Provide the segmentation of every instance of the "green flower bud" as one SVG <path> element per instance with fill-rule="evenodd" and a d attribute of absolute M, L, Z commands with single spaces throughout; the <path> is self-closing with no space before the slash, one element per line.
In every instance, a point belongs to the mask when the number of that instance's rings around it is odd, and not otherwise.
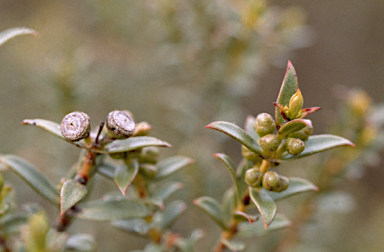
<path fill-rule="evenodd" d="M 297 155 L 301 153 L 305 148 L 305 143 L 301 139 L 295 138 L 288 138 L 286 142 L 286 148 L 289 154 L 293 155 Z"/>
<path fill-rule="evenodd" d="M 245 174 L 245 182 L 249 185 L 253 187 L 257 187 L 261 186 L 261 183 L 263 175 L 261 171 L 260 172 L 258 168 L 250 168 L 252 169 L 248 169 Z"/>
<path fill-rule="evenodd" d="M 90 133 L 90 119 L 88 115 L 86 113 L 82 112 L 75 111 L 66 115 L 63 119 L 61 123 L 60 128 L 62 134 L 67 140 L 72 141 L 78 141 L 80 140 L 88 137 Z"/>
<path fill-rule="evenodd" d="M 261 157 L 256 153 L 250 150 L 246 147 L 243 144 L 241 147 L 241 152 L 243 157 L 248 160 L 250 161 L 257 162 L 261 161 Z"/>
<path fill-rule="evenodd" d="M 158 169 L 155 165 L 151 164 L 140 164 L 139 170 L 141 174 L 142 174 L 146 177 L 150 179 L 154 178 L 158 171 Z"/>
<path fill-rule="evenodd" d="M 270 171 L 268 171 L 264 174 L 262 182 L 262 186 L 266 189 L 270 191 L 273 191 L 279 184 L 280 180 L 279 176 L 276 172 Z"/>
<path fill-rule="evenodd" d="M 274 132 L 275 128 L 275 123 L 272 116 L 266 113 L 260 113 L 256 118 L 254 126 L 255 130 L 258 134 L 261 138 L 262 137 L 268 134 L 272 134 Z"/>
<path fill-rule="evenodd" d="M 149 163 L 153 164 L 157 163 L 159 154 L 159 150 L 157 147 L 153 146 L 150 146 L 142 148 L 141 154 L 139 156 L 139 162 L 142 163 Z"/>
<path fill-rule="evenodd" d="M 263 150 L 272 152 L 277 150 L 281 141 L 277 135 L 272 134 L 268 134 L 259 139 L 259 143 Z"/>
<path fill-rule="evenodd" d="M 292 120 L 293 119 L 300 117 L 300 112 L 302 108 L 303 104 L 303 97 L 299 88 L 298 88 L 296 93 L 292 96 L 289 102 L 288 118 Z"/>
<path fill-rule="evenodd" d="M 110 138 L 115 139 L 124 139 L 129 137 L 133 135 L 135 131 L 135 124 L 129 112 L 127 111 L 120 111 L 116 110 L 109 113 L 107 119 L 106 126 L 108 130 L 107 134 Z"/>
<path fill-rule="evenodd" d="M 311 124 L 310 128 L 309 126 L 305 126 L 303 129 L 293 133 L 289 134 L 289 138 L 298 138 L 304 141 L 308 140 L 309 136 L 312 134 L 313 130 L 313 126 Z"/>
<path fill-rule="evenodd" d="M 289 179 L 287 177 L 283 176 L 280 175 L 279 178 L 279 182 L 277 186 L 278 187 L 275 187 L 273 191 L 276 192 L 281 192 L 287 189 L 289 185 Z"/>

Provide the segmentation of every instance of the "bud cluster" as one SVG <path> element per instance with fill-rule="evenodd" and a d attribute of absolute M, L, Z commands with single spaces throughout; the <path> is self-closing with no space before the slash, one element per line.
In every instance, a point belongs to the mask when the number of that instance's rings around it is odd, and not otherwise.
<path fill-rule="evenodd" d="M 267 172 L 263 174 L 257 167 L 253 167 L 253 168 L 247 170 L 245 174 L 245 181 L 249 186 L 257 188 L 257 187 L 261 187 L 261 186 L 270 191 L 279 192 L 281 192 L 287 189 L 289 185 L 289 181 L 287 177 L 279 175 L 276 172 L 272 171 L 267 171 Z"/>

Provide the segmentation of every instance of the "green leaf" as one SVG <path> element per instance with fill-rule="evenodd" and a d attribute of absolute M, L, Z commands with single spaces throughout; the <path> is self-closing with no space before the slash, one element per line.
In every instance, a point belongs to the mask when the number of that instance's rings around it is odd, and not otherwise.
<path fill-rule="evenodd" d="M 14 155 L 5 155 L 0 157 L 0 162 L 6 165 L 20 177 L 25 181 L 39 194 L 48 200 L 55 205 L 59 205 L 59 193 L 57 190 L 41 172 L 30 163 L 24 159 Z"/>
<path fill-rule="evenodd" d="M 149 224 L 146 220 L 139 218 L 132 218 L 134 219 L 124 220 L 115 220 L 111 222 L 111 225 L 116 228 L 133 233 L 137 235 L 143 236 L 147 235 L 149 230 L 153 229 L 153 223 Z"/>
<path fill-rule="evenodd" d="M 260 191 L 255 188 L 251 187 L 249 187 L 249 191 L 251 199 L 258 209 L 262 217 L 264 224 L 264 228 L 267 229 L 268 227 L 272 222 L 275 217 L 276 213 L 276 205 L 272 198 L 269 195 L 265 190 L 260 190 Z"/>
<path fill-rule="evenodd" d="M 222 132 L 233 138 L 241 143 L 249 149 L 254 152 L 260 155 L 262 155 L 262 150 L 259 144 L 247 133 L 242 129 L 234 124 L 227 122 L 221 121 L 217 121 L 219 122 L 214 122 L 206 126 L 206 128 L 214 129 Z"/>
<path fill-rule="evenodd" d="M 194 200 L 193 203 L 198 206 L 209 215 L 209 217 L 217 223 L 221 228 L 225 230 L 228 229 L 227 225 L 225 221 L 225 215 L 218 202 L 214 199 L 210 197 L 206 196 L 205 196 Z"/>
<path fill-rule="evenodd" d="M 108 153 L 113 153 L 126 152 L 134 150 L 140 148 L 150 146 L 167 147 L 171 147 L 170 143 L 165 142 L 153 137 L 143 136 L 139 136 L 137 137 L 133 137 L 122 140 L 115 140 L 109 144 L 105 145 L 104 149 L 99 152 Z"/>
<path fill-rule="evenodd" d="M 142 203 L 136 200 L 130 200 L 123 198 L 121 199 L 98 200 L 81 203 L 77 204 L 82 210 L 78 213 L 78 217 L 84 219 L 100 221 L 108 221 L 120 219 L 125 219 L 141 217 L 147 217 L 150 213 L 147 207 Z"/>
<path fill-rule="evenodd" d="M 137 160 L 133 160 L 129 165 L 124 164 L 116 168 L 116 169 L 114 173 L 114 181 L 123 195 L 125 195 L 128 188 L 135 178 L 137 174 L 139 169 L 139 165 Z"/>
<path fill-rule="evenodd" d="M 161 161 L 156 164 L 158 171 L 154 179 L 159 180 L 169 176 L 182 168 L 186 166 L 194 163 L 194 160 L 190 158 L 183 156 L 175 156 L 168 158 Z"/>
<path fill-rule="evenodd" d="M 71 179 L 67 179 L 64 183 L 61 189 L 60 196 L 60 209 L 61 215 L 63 214 L 81 200 L 88 192 L 87 187 Z"/>
<path fill-rule="evenodd" d="M 26 214 L 22 213 L 18 213 L 14 214 L 6 215 L 0 219 L 0 224 L 2 232 L 6 234 L 12 234 L 17 233 L 20 231 L 19 229 L 21 226 L 26 224 L 27 218 Z"/>
<path fill-rule="evenodd" d="M 236 168 L 233 163 L 230 157 L 224 154 L 220 153 L 215 153 L 214 156 L 224 163 L 228 170 L 230 174 L 234 184 L 235 185 L 236 193 L 239 199 L 241 198 L 240 191 L 236 175 Z"/>
<path fill-rule="evenodd" d="M 26 125 L 30 125 L 39 127 L 60 138 L 72 144 L 82 148 L 86 146 L 81 142 L 77 141 L 77 142 L 68 141 L 62 134 L 60 129 L 60 125 L 54 122 L 48 120 L 40 119 L 26 119 L 22 121 L 22 124 Z"/>
<path fill-rule="evenodd" d="M 235 219 L 237 219 L 243 221 L 245 220 L 249 222 L 249 223 L 253 223 L 254 221 L 258 219 L 258 216 L 253 216 L 243 212 L 239 211 L 235 211 L 234 214 Z"/>
<path fill-rule="evenodd" d="M 282 160 L 296 159 L 308 156 L 320 152 L 341 146 L 355 146 L 353 143 L 346 139 L 342 137 L 337 136 L 333 135 L 324 134 L 320 135 L 310 136 L 308 140 L 306 141 L 305 142 L 305 148 L 303 152 L 295 156 L 288 154 L 280 158 Z"/>
<path fill-rule="evenodd" d="M 105 177 L 113 180 L 114 179 L 114 175 L 115 171 L 117 168 L 117 166 L 113 164 L 105 162 L 104 161 L 101 165 L 97 166 L 97 172 Z"/>
<path fill-rule="evenodd" d="M 170 227 L 173 223 L 186 209 L 186 204 L 180 200 L 176 200 L 167 205 L 165 209 L 162 213 L 162 217 L 161 220 L 158 225 L 160 229 L 164 231 Z"/>
<path fill-rule="evenodd" d="M 30 35 L 37 36 L 38 34 L 37 32 L 31 29 L 25 28 L 12 28 L 4 31 L 0 32 L 0 45 L 4 44 L 4 43 L 10 39 L 20 35 Z"/>
<path fill-rule="evenodd" d="M 237 207 L 238 199 L 237 195 L 235 192 L 234 187 L 231 187 L 225 192 L 222 200 L 222 208 L 225 215 L 225 221 L 226 223 L 229 222 L 232 217 L 233 213 Z"/>
<path fill-rule="evenodd" d="M 308 181 L 304 179 L 300 178 L 289 178 L 289 185 L 287 189 L 281 192 L 274 192 L 268 191 L 266 190 L 269 195 L 270 195 L 272 199 L 276 201 L 282 199 L 301 193 L 311 191 L 318 191 L 318 189 L 315 185 Z"/>
<path fill-rule="evenodd" d="M 246 247 L 245 243 L 240 241 L 226 240 L 228 239 L 221 238 L 221 243 L 225 245 L 230 251 L 236 252 L 244 250 Z"/>
<path fill-rule="evenodd" d="M 285 216 L 280 214 L 276 214 L 274 220 L 268 228 L 267 231 L 264 227 L 261 223 L 261 222 L 252 223 L 246 222 L 241 222 L 238 226 L 238 237 L 243 238 L 249 238 L 263 235 L 272 231 L 278 230 L 289 227 L 293 224 L 288 220 Z"/>
<path fill-rule="evenodd" d="M 76 234 L 71 236 L 70 236 L 66 242 L 66 249 L 80 251 L 87 251 L 85 252 L 92 251 L 96 251 L 96 246 L 95 241 L 93 236 L 89 234 Z"/>
<path fill-rule="evenodd" d="M 257 142 L 257 141 L 260 137 L 257 133 L 254 127 L 255 122 L 256 118 L 252 116 L 248 116 L 246 119 L 245 128 L 244 128 L 247 133 Z"/>
<path fill-rule="evenodd" d="M 183 187 L 182 183 L 178 182 L 170 181 L 163 184 L 156 189 L 156 196 L 160 197 L 163 200 L 165 200 L 171 195 L 175 192 Z"/>
<path fill-rule="evenodd" d="M 289 102 L 291 98 L 296 92 L 298 88 L 298 82 L 295 69 L 290 61 L 288 61 L 287 69 L 279 94 L 277 98 L 277 103 L 281 104 L 283 107 L 288 106 L 289 106 Z M 279 109 L 276 106 L 275 111 L 275 118 L 276 124 L 280 126 L 284 123 L 284 119 L 281 114 Z"/>
<path fill-rule="evenodd" d="M 279 129 L 278 133 L 283 136 L 296 132 L 304 128 L 305 126 L 312 127 L 312 124 L 311 120 L 303 119 L 296 119 L 291 121 L 290 121 L 285 124 Z"/>

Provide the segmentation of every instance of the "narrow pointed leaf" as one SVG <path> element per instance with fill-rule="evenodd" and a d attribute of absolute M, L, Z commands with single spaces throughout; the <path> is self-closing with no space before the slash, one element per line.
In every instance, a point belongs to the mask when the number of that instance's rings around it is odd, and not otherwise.
<path fill-rule="evenodd" d="M 10 39 L 20 35 L 30 35 L 37 36 L 38 34 L 37 32 L 31 29 L 27 28 L 12 28 L 10 29 L 5 30 L 1 32 L 0 33 L 0 45 L 4 44 L 4 43 Z"/>
<path fill-rule="evenodd" d="M 170 181 L 163 184 L 159 187 L 157 189 L 155 193 L 157 194 L 155 195 L 159 197 L 163 200 L 165 200 L 171 195 L 175 192 L 183 187 L 182 183 L 178 182 Z"/>
<path fill-rule="evenodd" d="M 114 175 L 115 171 L 117 168 L 117 166 L 113 164 L 104 162 L 101 165 L 97 166 L 97 172 L 105 177 L 110 179 L 114 179 Z"/>
<path fill-rule="evenodd" d="M 88 193 L 87 187 L 71 179 L 67 179 L 64 183 L 61 189 L 60 196 L 60 207 L 61 215 L 63 214 L 77 203 Z"/>
<path fill-rule="evenodd" d="M 249 222 L 249 223 L 253 223 L 254 221 L 258 219 L 258 216 L 252 216 L 246 213 L 239 211 L 235 211 L 234 213 L 234 217 L 237 219 L 239 219 L 243 221 L 245 220 Z"/>
<path fill-rule="evenodd" d="M 240 241 L 226 240 L 228 239 L 221 238 L 221 243 L 225 245 L 230 251 L 236 252 L 244 250 L 246 247 L 245 243 L 244 243 Z"/>
<path fill-rule="evenodd" d="M 272 222 L 275 217 L 276 213 L 276 205 L 274 201 L 269 195 L 266 191 L 261 189 L 260 191 L 255 188 L 251 187 L 249 187 L 249 191 L 251 199 L 258 209 L 262 217 L 264 224 L 264 228 L 267 229 L 268 227 Z"/>
<path fill-rule="evenodd" d="M 292 222 L 288 220 L 285 216 L 280 214 L 276 214 L 274 221 L 273 221 L 266 231 L 265 227 L 259 222 L 254 223 L 244 222 L 240 223 L 238 227 L 238 233 L 237 233 L 240 238 L 249 238 L 263 235 L 272 231 L 278 230 L 292 226 Z"/>
<path fill-rule="evenodd" d="M 78 215 L 79 218 L 91 220 L 102 221 L 108 221 L 120 219 L 126 219 L 142 217 L 147 217 L 150 213 L 147 207 L 142 203 L 136 200 L 130 200 L 123 198 L 121 199 L 98 200 L 81 203 L 77 204 L 81 209 Z"/>
<path fill-rule="evenodd" d="M 288 61 L 287 69 L 285 75 L 279 94 L 276 102 L 280 104 L 284 107 L 289 105 L 290 98 L 295 94 L 298 88 L 298 82 L 295 69 L 290 61 Z M 275 110 L 275 118 L 276 124 L 280 126 L 284 123 L 284 119 L 280 112 L 280 109 L 276 107 Z"/>
<path fill-rule="evenodd" d="M 315 154 L 316 153 L 328 150 L 336 147 L 345 146 L 354 146 L 354 144 L 350 141 L 342 137 L 337 136 L 333 135 L 324 134 L 320 135 L 310 136 L 306 142 L 305 140 L 305 148 L 303 152 L 297 155 L 293 156 L 289 154 L 285 155 L 286 156 L 281 157 L 281 160 L 297 159 L 300 158 Z"/>
<path fill-rule="evenodd" d="M 134 160 L 128 165 L 124 165 L 126 164 L 117 167 L 114 173 L 114 181 L 123 195 L 125 195 L 127 190 L 129 186 L 135 178 L 137 174 L 139 169 L 139 165 L 137 161 L 138 160 Z"/>
<path fill-rule="evenodd" d="M 177 200 L 172 202 L 168 205 L 166 207 L 162 214 L 162 218 L 159 224 L 158 225 L 161 231 L 162 229 L 163 231 L 169 228 L 173 223 L 186 209 L 186 204 L 183 202 L 179 200 Z"/>
<path fill-rule="evenodd" d="M 297 194 L 310 191 L 318 191 L 318 189 L 315 185 L 308 181 L 304 179 L 300 178 L 289 178 L 289 185 L 287 189 L 281 192 L 272 192 L 268 191 L 268 193 L 271 197 L 274 201 L 278 200 L 283 199 Z"/>
<path fill-rule="evenodd" d="M 223 211 L 221 208 L 219 203 L 214 199 L 210 197 L 206 196 L 195 199 L 193 203 L 198 206 L 209 215 L 209 217 L 217 223 L 221 228 L 225 230 L 228 229 L 227 225 L 225 222 L 225 216 Z"/>
<path fill-rule="evenodd" d="M 245 128 L 244 128 L 247 133 L 257 142 L 257 141 L 260 137 L 257 133 L 254 127 L 255 122 L 256 118 L 252 116 L 248 116 L 246 119 Z"/>
<path fill-rule="evenodd" d="M 236 125 L 231 123 L 222 121 L 217 121 L 219 122 L 214 122 L 206 126 L 206 128 L 214 129 L 222 132 L 233 138 L 238 141 L 244 145 L 249 149 L 254 152 L 260 155 L 262 155 L 262 150 L 259 144 L 247 133 L 242 129 Z"/>
<path fill-rule="evenodd" d="M 81 251 L 88 252 L 96 251 L 96 245 L 95 240 L 93 236 L 88 234 L 77 234 L 70 236 L 66 242 L 66 249 L 71 250 Z"/>
<path fill-rule="evenodd" d="M 221 205 L 224 213 L 225 215 L 225 222 L 228 223 L 232 217 L 233 214 L 236 208 L 237 208 L 238 200 L 237 194 L 235 192 L 234 187 L 232 187 L 228 189 L 224 194 Z"/>
<path fill-rule="evenodd" d="M 312 127 L 312 123 L 311 120 L 303 119 L 296 119 L 288 122 L 282 126 L 281 127 L 278 132 L 281 135 L 288 135 L 288 134 L 296 132 L 304 128 L 305 126 Z"/>
<path fill-rule="evenodd" d="M 190 158 L 183 156 L 175 156 L 168 158 L 161 161 L 156 164 L 158 171 L 154 179 L 159 180 L 169 176 L 174 173 L 188 165 L 193 164 L 194 160 Z"/>
<path fill-rule="evenodd" d="M 236 192 L 237 195 L 239 199 L 241 198 L 240 193 L 240 191 L 236 175 L 236 168 L 233 163 L 230 157 L 224 154 L 220 153 L 215 153 L 214 156 L 224 163 L 231 176 L 233 182 L 235 186 Z"/>
<path fill-rule="evenodd" d="M 149 223 L 145 220 L 141 218 L 132 218 L 134 219 L 122 220 L 115 220 L 111 222 L 111 225 L 116 228 L 122 230 L 127 231 L 131 233 L 133 233 L 137 235 L 143 236 L 147 235 L 149 231 L 153 228 L 153 223 Z"/>
<path fill-rule="evenodd" d="M 59 193 L 57 189 L 50 183 L 43 173 L 42 173 L 30 163 L 24 159 L 14 155 L 5 155 L 0 157 L 0 162 L 4 164 L 8 167 L 31 186 L 36 192 L 48 200 L 55 205 L 59 205 Z"/>
<path fill-rule="evenodd" d="M 76 142 L 69 141 L 65 139 L 61 132 L 60 127 L 60 125 L 54 122 L 48 120 L 40 119 L 27 119 L 22 121 L 22 124 L 36 126 L 43 129 L 56 136 L 66 141 L 79 147 L 84 147 L 84 145 L 83 143 L 78 141 Z"/>
<path fill-rule="evenodd" d="M 300 118 L 303 118 L 312 113 L 317 111 L 321 109 L 321 107 L 313 107 L 309 108 L 306 108 L 301 110 L 301 114 Z"/>
<path fill-rule="evenodd" d="M 141 136 L 137 136 L 139 137 L 133 137 L 122 140 L 115 140 L 111 143 L 107 144 L 101 152 L 111 153 L 115 153 L 131 151 L 140 148 L 150 146 L 167 147 L 171 147 L 170 143 L 165 142 L 153 137 Z"/>
<path fill-rule="evenodd" d="M 145 203 L 149 205 L 153 205 L 163 210 L 164 208 L 164 203 L 163 199 L 155 195 L 155 196 L 148 197 L 148 198 L 144 200 Z"/>

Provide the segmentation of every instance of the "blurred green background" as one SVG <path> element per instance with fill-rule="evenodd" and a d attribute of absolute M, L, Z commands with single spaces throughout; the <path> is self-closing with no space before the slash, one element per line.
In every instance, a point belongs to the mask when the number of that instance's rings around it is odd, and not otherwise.
<path fill-rule="evenodd" d="M 230 179 L 221 163 L 211 155 L 223 151 L 236 161 L 240 161 L 240 145 L 222 134 L 203 128 L 214 120 L 223 120 L 242 125 L 247 115 L 256 115 L 261 112 L 273 113 L 273 106 L 283 78 L 287 61 L 291 60 L 297 71 L 306 107 L 321 106 L 322 110 L 310 116 L 315 126 L 315 133 L 324 133 L 325 127 L 336 115 L 337 100 L 333 95 L 333 88 L 339 85 L 362 88 L 371 95 L 375 103 L 383 102 L 384 76 L 384 1 L 305 1 L 301 0 L 263 1 L 172 0 L 70 1 L 45 0 L 35 1 L 12 1 L 0 0 L 0 31 L 15 27 L 29 27 L 39 32 L 39 37 L 23 36 L 13 39 L 0 47 L 0 104 L 1 108 L 0 141 L 0 152 L 17 154 L 29 160 L 46 173 L 56 184 L 77 159 L 78 149 L 34 127 L 21 126 L 20 121 L 29 118 L 42 118 L 60 122 L 66 113 L 77 110 L 89 113 L 94 128 L 113 109 L 128 109 L 133 113 L 136 121 L 148 121 L 153 127 L 153 135 L 172 144 L 172 149 L 162 150 L 162 157 L 180 153 L 194 158 L 197 162 L 172 178 L 182 180 L 186 187 L 173 198 L 183 198 L 190 207 L 175 224 L 174 230 L 188 237 L 194 228 L 204 229 L 205 237 L 197 243 L 197 251 L 209 251 L 219 234 L 219 229 L 191 201 L 197 197 L 208 195 L 219 199 L 230 183 Z M 360 178 L 342 184 L 341 190 L 351 200 L 332 211 L 328 211 L 326 204 L 316 212 L 321 225 L 317 227 L 308 227 L 303 235 L 303 241 L 294 251 L 384 251 L 384 223 L 382 219 L 384 212 L 383 173 L 381 160 L 364 171 Z M 143 248 L 147 241 L 113 229 L 106 223 L 95 223 L 79 220 L 69 230 L 73 232 L 86 232 L 95 235 L 100 251 L 126 251 Z M 58 213 L 14 175 L 8 173 L 6 177 L 17 186 L 17 196 L 20 203 L 36 201 L 44 206 L 52 218 Z M 268 243 L 278 240 L 280 232 L 254 240 L 248 240 L 248 251 L 268 251 Z M 278 211 L 291 217 L 300 201 L 300 196 L 279 204 Z M 98 186 L 92 197 L 100 197 L 106 189 L 117 190 L 111 182 L 98 177 Z M 292 173 L 299 174 L 310 161 L 296 162 Z"/>

